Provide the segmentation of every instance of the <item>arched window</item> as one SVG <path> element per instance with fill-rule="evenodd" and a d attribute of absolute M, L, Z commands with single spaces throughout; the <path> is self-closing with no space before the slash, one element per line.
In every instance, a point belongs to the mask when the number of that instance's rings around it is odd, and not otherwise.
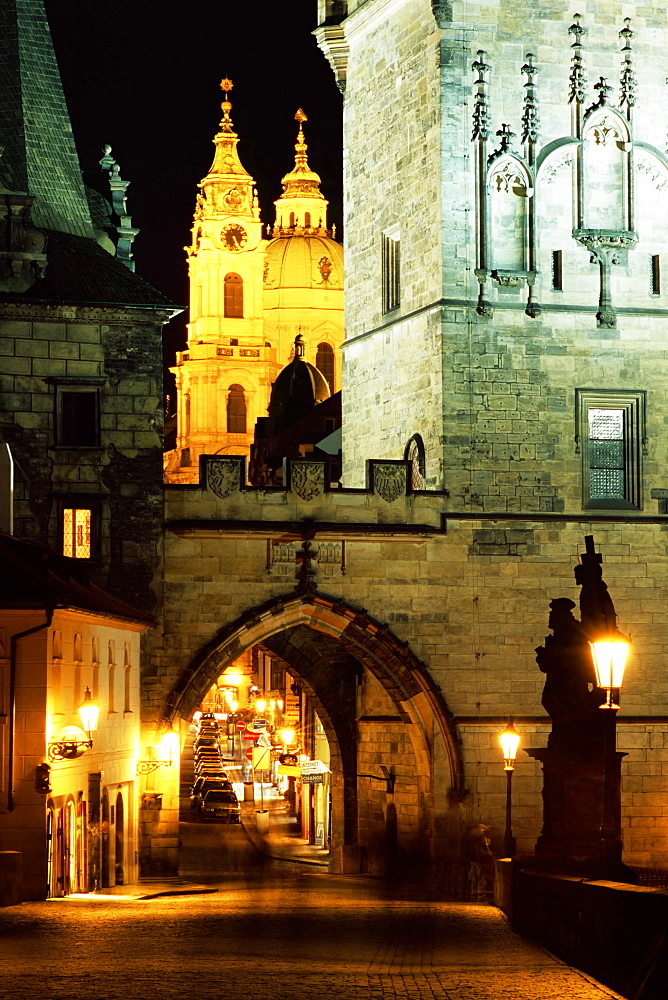
<path fill-rule="evenodd" d="M 416 434 L 411 437 L 406 445 L 405 454 L 405 460 L 411 463 L 410 471 L 411 481 L 411 488 L 414 490 L 421 490 L 425 489 L 425 450 L 423 441 L 420 435 Z"/>
<path fill-rule="evenodd" d="M 316 359 L 316 366 L 327 382 L 330 389 L 330 393 L 334 393 L 335 389 L 335 374 L 334 351 L 332 347 L 326 343 L 320 343 L 317 348 Z"/>
<path fill-rule="evenodd" d="M 243 281 L 239 274 L 233 273 L 228 273 L 224 279 L 224 316 L 227 318 L 243 318 Z"/>
<path fill-rule="evenodd" d="M 246 402 L 243 387 L 237 384 L 232 384 L 229 388 L 227 404 L 227 427 L 228 433 L 246 433 Z"/>
<path fill-rule="evenodd" d="M 295 223 L 295 213 L 291 211 L 290 216 L 290 224 L 289 222 L 290 227 L 294 227 Z"/>
<path fill-rule="evenodd" d="M 309 212 L 305 212 L 304 219 L 304 224 L 307 228 L 311 226 L 311 216 Z"/>

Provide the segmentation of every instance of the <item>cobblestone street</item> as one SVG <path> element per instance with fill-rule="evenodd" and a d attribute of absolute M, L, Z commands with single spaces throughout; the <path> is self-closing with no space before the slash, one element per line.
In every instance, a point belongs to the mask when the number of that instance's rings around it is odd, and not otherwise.
<path fill-rule="evenodd" d="M 0 997 L 15 1000 L 83 1000 L 90 997 L 108 1000 L 175 1000 L 182 997 L 305 1000 L 324 995 L 329 1000 L 360 1000 L 370 998 L 439 998 L 461 1000 L 604 1000 L 618 995 L 513 934 L 502 914 L 492 906 L 435 902 L 407 888 L 366 878 L 330 876 L 317 866 L 264 858 L 241 828 L 182 823 L 186 874 L 199 882 L 198 893 L 148 897 L 150 888 L 124 887 L 125 895 L 72 897 L 1 910 Z"/>

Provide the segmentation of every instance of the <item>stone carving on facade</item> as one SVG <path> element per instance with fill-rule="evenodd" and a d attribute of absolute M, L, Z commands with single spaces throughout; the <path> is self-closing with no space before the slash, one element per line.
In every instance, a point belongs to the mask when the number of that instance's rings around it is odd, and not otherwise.
<path fill-rule="evenodd" d="M 552 156 L 542 168 L 539 175 L 541 182 L 547 185 L 552 184 L 559 172 L 565 169 L 571 169 L 575 163 L 573 149 L 568 149 L 567 151 L 558 156 Z"/>
<path fill-rule="evenodd" d="M 314 548 L 310 557 L 317 565 L 319 577 L 332 577 L 338 574 L 347 575 L 346 558 L 346 543 L 342 539 L 334 541 L 318 541 L 314 543 Z M 267 575 L 290 578 L 294 575 L 297 555 L 301 548 L 301 542 L 278 540 L 267 540 L 267 560 L 266 569 Z"/>
<path fill-rule="evenodd" d="M 46 235 L 41 231 L 26 224 L 26 215 L 34 199 L 26 194 L 6 190 L 0 190 L 0 244 L 3 248 L 0 252 L 0 291 L 16 293 L 23 293 L 33 286 L 43 275 L 47 267 L 46 244 Z"/>
<path fill-rule="evenodd" d="M 665 190 L 668 185 L 668 171 L 655 157 L 645 156 L 636 152 L 635 166 L 638 174 L 644 174 L 651 182 L 657 191 Z"/>
<path fill-rule="evenodd" d="M 298 460 L 290 462 L 290 478 L 291 490 L 297 494 L 300 498 L 308 502 L 322 495 L 325 488 L 325 465 L 321 462 L 303 462 Z"/>
<path fill-rule="evenodd" d="M 438 27 L 443 29 L 452 23 L 452 3 L 441 0 L 431 0 L 432 12 Z"/>
<path fill-rule="evenodd" d="M 405 464 L 382 463 L 384 464 L 373 463 L 373 491 L 387 502 L 393 502 L 401 496 L 405 496 L 407 488 L 407 470 Z"/>
<path fill-rule="evenodd" d="M 221 458 L 215 457 L 207 460 L 207 483 L 208 489 L 223 500 L 240 489 L 241 481 L 241 464 L 238 458 Z"/>

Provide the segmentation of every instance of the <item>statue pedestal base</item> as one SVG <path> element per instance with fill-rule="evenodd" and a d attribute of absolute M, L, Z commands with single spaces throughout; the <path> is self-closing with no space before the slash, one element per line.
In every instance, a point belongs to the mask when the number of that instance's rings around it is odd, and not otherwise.
<path fill-rule="evenodd" d="M 550 736 L 550 742 L 556 744 L 543 749 L 530 749 L 525 752 L 543 764 L 543 829 L 536 845 L 536 859 L 541 866 L 554 871 L 594 879 L 632 881 L 632 873 L 622 864 L 621 811 L 621 761 L 625 754 L 615 750 L 615 720 L 613 716 L 604 726 L 606 738 L 582 748 L 567 739 L 561 745 Z"/>

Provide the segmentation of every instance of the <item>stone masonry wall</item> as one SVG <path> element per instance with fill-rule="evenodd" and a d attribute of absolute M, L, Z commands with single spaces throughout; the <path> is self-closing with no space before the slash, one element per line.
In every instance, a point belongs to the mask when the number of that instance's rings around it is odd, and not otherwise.
<path fill-rule="evenodd" d="M 294 592 L 291 578 L 267 573 L 267 538 L 281 537 L 280 523 L 290 531 L 307 517 L 319 540 L 345 536 L 345 524 L 366 522 L 367 527 L 346 536 L 346 574 L 320 576 L 320 589 L 384 623 L 424 663 L 458 723 L 470 797 L 463 808 L 462 823 L 490 822 L 494 845 L 500 849 L 504 826 L 505 779 L 497 736 L 511 713 L 527 747 L 545 745 L 550 723 L 540 703 L 544 677 L 535 664 L 535 648 L 545 641 L 550 600 L 559 597 L 579 598 L 573 574 L 586 534 L 593 533 L 622 630 L 633 638 L 633 647 L 622 698 L 617 746 L 628 754 L 624 762 L 623 805 L 626 861 L 668 865 L 668 808 L 664 802 L 668 772 L 668 680 L 664 668 L 666 652 L 665 612 L 668 553 L 665 522 L 614 524 L 582 516 L 571 523 L 555 520 L 555 514 L 537 514 L 502 530 L 494 520 L 447 518 L 448 500 L 434 495 L 400 497 L 390 503 L 364 492 L 342 490 L 305 502 L 293 493 L 247 490 L 219 499 L 206 490 L 172 486 L 166 490 L 165 583 L 164 633 L 156 632 L 144 686 L 145 715 L 159 718 L 174 683 L 189 670 L 194 657 L 226 626 L 272 597 Z M 515 777 L 517 834 L 520 850 L 531 850 L 541 828 L 540 774 L 536 764 L 520 753 Z M 436 739 L 433 752 L 437 852 L 449 822 L 446 792 L 452 783 L 449 767 Z M 236 520 L 255 526 L 242 537 L 219 527 Z M 439 509 L 446 514 L 447 532 L 439 533 Z M 409 536 L 410 525 L 423 525 L 423 535 Z M 190 527 L 171 531 L 168 524 L 187 521 Z M 380 534 L 392 525 L 394 537 Z M 319 537 L 318 524 L 329 526 Z"/>
<path fill-rule="evenodd" d="M 158 565 L 158 544 L 162 514 L 162 384 L 159 317 L 139 320 L 135 313 L 69 307 L 36 309 L 30 306 L 5 307 L 0 327 L 0 432 L 11 448 L 16 464 L 15 534 L 60 549 L 57 498 L 78 497 L 80 503 L 97 503 L 99 548 L 92 565 L 95 581 L 104 588 L 144 611 L 155 607 L 154 578 Z M 55 379 L 73 379 L 100 378 L 100 447 L 59 447 L 55 440 Z"/>

